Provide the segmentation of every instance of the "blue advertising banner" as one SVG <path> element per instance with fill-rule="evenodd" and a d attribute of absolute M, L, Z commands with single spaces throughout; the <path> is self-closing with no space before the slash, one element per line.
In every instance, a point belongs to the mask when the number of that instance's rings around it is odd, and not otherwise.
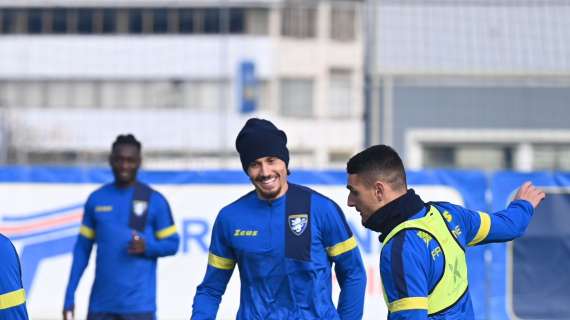
<path fill-rule="evenodd" d="M 426 201 L 448 201 L 474 210 L 494 212 L 505 208 L 516 190 L 524 181 L 529 180 L 548 191 L 548 197 L 538 209 L 524 237 L 511 244 L 496 244 L 471 247 L 467 250 L 470 291 L 477 319 L 570 319 L 570 293 L 570 277 L 566 276 L 570 261 L 570 173 L 529 173 L 499 172 L 491 176 L 481 171 L 450 170 L 408 171 L 408 184 Z M 71 260 L 71 253 L 82 217 L 83 204 L 89 193 L 101 185 L 113 181 L 112 172 L 107 168 L 83 168 L 48 166 L 0 166 L 0 231 L 11 238 L 19 251 L 22 262 L 24 286 L 29 294 L 29 308 L 32 316 L 54 319 L 60 317 L 61 306 Z M 243 170 L 165 171 L 142 170 L 139 179 L 150 184 L 165 195 L 171 204 L 181 239 L 180 251 L 176 256 L 162 261 L 158 276 L 159 318 L 184 319 L 188 316 L 188 303 L 205 270 L 212 224 L 219 209 L 253 188 Z M 365 305 L 365 319 L 374 319 L 385 316 L 387 312 L 383 301 L 378 266 L 380 245 L 376 234 L 362 227 L 359 214 L 346 206 L 346 173 L 341 170 L 314 171 L 293 169 L 290 178 L 292 182 L 307 185 L 330 197 L 342 207 L 359 246 L 367 271 L 368 281 Z M 239 283 L 229 284 L 225 297 L 220 307 L 219 317 L 233 318 L 239 302 Z M 88 270 L 78 289 L 76 310 L 80 319 L 86 310 L 93 272 Z"/>
<path fill-rule="evenodd" d="M 535 211 L 533 218 L 523 237 L 519 238 L 510 243 L 493 245 L 492 281 L 493 285 L 491 298 L 492 304 L 491 319 L 570 319 L 570 279 L 567 275 L 570 265 L 570 173 L 538 172 L 530 173 L 498 172 L 493 177 L 491 187 L 493 197 L 492 206 L 495 211 L 504 208 L 514 195 L 518 187 L 526 181 L 531 181 L 546 192 L 547 196 L 542 203 Z"/>
<path fill-rule="evenodd" d="M 113 178 L 109 168 L 83 168 L 48 166 L 0 166 L 0 231 L 12 239 L 18 249 L 22 262 L 24 286 L 29 297 L 28 308 L 32 316 L 53 319 L 59 318 L 63 296 L 71 262 L 71 253 L 82 218 L 84 201 L 91 192 L 102 184 L 111 182 Z M 162 260 L 158 276 L 158 292 L 159 318 L 187 319 L 190 301 L 196 286 L 200 283 L 206 264 L 212 225 L 218 210 L 253 188 L 242 170 L 170 171 L 152 171 L 144 170 L 139 173 L 140 180 L 150 184 L 165 195 L 171 205 L 181 239 L 180 252 L 174 257 Z M 314 171 L 302 170 L 293 170 L 289 181 L 310 186 L 333 199 L 343 208 L 349 224 L 357 240 L 366 267 L 368 281 L 365 303 L 365 319 L 374 319 L 386 316 L 387 310 L 382 298 L 381 284 L 378 267 L 380 246 L 376 234 L 362 227 L 360 217 L 353 209 L 346 206 L 346 172 L 337 170 Z M 485 176 L 480 172 L 435 170 L 408 172 L 408 183 L 426 201 L 448 201 L 465 205 L 478 210 L 484 207 L 486 184 Z M 218 315 L 224 319 L 234 317 L 239 299 L 239 283 L 229 284 Z M 81 319 L 85 314 L 93 273 L 88 268 L 76 294 L 76 315 Z M 473 278 L 472 294 L 479 295 L 478 285 L 480 272 L 474 271 L 470 273 Z M 479 270 L 479 258 L 474 248 L 468 255 L 475 269 Z M 483 307 L 476 298 L 474 303 L 477 310 Z M 332 295 L 339 293 L 336 287 Z"/>

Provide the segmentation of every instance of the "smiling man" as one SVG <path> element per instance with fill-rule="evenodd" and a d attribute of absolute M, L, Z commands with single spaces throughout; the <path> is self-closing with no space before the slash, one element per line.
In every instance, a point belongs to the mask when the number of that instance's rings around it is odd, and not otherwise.
<path fill-rule="evenodd" d="M 380 270 L 385 299 L 389 310 L 388 320 L 422 320 L 426 319 L 467 320 L 475 319 L 468 288 L 466 250 L 468 246 L 494 242 L 504 242 L 522 236 L 535 209 L 546 195 L 529 182 L 521 186 L 510 205 L 504 210 L 490 214 L 471 210 L 446 202 L 424 202 L 413 190 L 407 188 L 406 175 L 401 158 L 390 146 L 378 145 L 370 147 L 352 157 L 347 164 L 348 181 L 347 186 L 349 191 L 347 205 L 353 207 L 360 213 L 364 227 L 381 233 L 379 240 L 383 243 L 380 260 Z"/>
<path fill-rule="evenodd" d="M 356 242 L 341 210 L 332 200 L 308 188 L 288 182 L 289 151 L 286 146 L 287 136 L 267 120 L 253 118 L 248 120 L 236 138 L 236 147 L 244 170 L 255 189 L 222 209 L 217 217 L 213 228 L 207 270 L 203 281 L 198 287 L 194 298 L 192 320 L 215 319 L 221 299 L 236 264 L 239 268 L 241 285 L 240 302 L 237 318 L 250 320 L 261 319 L 362 319 L 366 278 L 360 254 Z M 333 305 L 331 267 L 333 263 L 341 290 L 337 308 Z"/>
<path fill-rule="evenodd" d="M 179 240 L 168 203 L 163 195 L 137 180 L 137 174 L 141 164 L 141 145 L 134 135 L 119 135 L 113 144 L 109 161 L 115 181 L 103 186 L 92 193 L 85 204 L 83 219 L 73 253 L 73 262 L 65 298 L 63 319 L 67 320 L 72 319 L 75 307 L 74 294 L 84 270 L 88 263 L 93 244 L 97 244 L 95 277 L 89 301 L 88 320 L 148 320 L 155 319 L 156 305 L 156 272 L 157 258 L 175 254 L 178 248 Z"/>

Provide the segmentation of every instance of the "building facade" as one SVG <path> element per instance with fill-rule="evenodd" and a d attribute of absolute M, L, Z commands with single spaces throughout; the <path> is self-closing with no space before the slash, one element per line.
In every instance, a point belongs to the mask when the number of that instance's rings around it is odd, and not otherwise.
<path fill-rule="evenodd" d="M 371 34 L 374 43 L 372 59 L 368 60 L 373 86 L 369 123 L 369 143 L 383 142 L 394 145 L 404 156 L 409 168 L 468 168 L 530 170 L 570 170 L 570 82 L 570 4 L 564 1 L 503 0 L 425 1 L 407 0 L 403 1 L 377 0 L 372 7 Z"/>
<path fill-rule="evenodd" d="M 135 0 L 125 1 L 89 0 L 29 1 L 23 3 L 1 0 L 0 5 L 0 80 L 1 144 L 5 163 L 62 163 L 66 164 L 103 163 L 111 141 L 118 133 L 133 132 L 142 140 L 148 167 L 239 167 L 233 144 L 235 136 L 247 117 L 254 116 L 269 118 L 288 132 L 293 166 L 319 168 L 339 166 L 364 144 L 363 101 L 363 60 L 362 3 L 357 1 L 250 1 L 246 0 L 204 1 L 153 1 Z"/>

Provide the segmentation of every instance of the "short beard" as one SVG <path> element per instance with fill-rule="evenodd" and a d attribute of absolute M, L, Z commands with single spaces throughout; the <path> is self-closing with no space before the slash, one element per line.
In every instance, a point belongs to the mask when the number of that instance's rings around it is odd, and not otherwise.
<path fill-rule="evenodd" d="M 271 192 L 265 192 L 260 188 L 256 188 L 257 191 L 263 199 L 270 200 L 272 200 L 281 192 L 282 188 L 282 187 L 280 187 L 276 190 Z"/>

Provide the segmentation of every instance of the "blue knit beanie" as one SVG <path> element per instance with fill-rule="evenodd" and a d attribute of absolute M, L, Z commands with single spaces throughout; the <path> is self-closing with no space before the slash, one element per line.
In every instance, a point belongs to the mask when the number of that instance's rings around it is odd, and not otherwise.
<path fill-rule="evenodd" d="M 255 118 L 249 118 L 237 136 L 235 144 L 237 152 L 239 153 L 243 169 L 247 174 L 247 168 L 251 163 L 260 158 L 270 156 L 276 157 L 284 161 L 287 167 L 289 162 L 289 152 L 286 145 L 287 141 L 287 137 L 284 131 L 278 129 L 274 124 L 267 120 Z"/>

